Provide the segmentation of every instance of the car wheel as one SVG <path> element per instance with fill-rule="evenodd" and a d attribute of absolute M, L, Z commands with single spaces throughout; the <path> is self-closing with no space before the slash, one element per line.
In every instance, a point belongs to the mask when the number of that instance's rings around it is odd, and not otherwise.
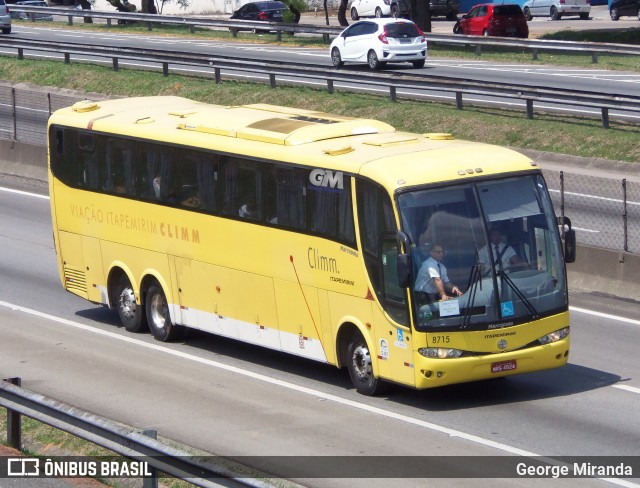
<path fill-rule="evenodd" d="M 11 32 L 11 27 L 7 27 L 9 28 L 2 28 L 2 33 L 5 34 L 10 34 Z"/>
<path fill-rule="evenodd" d="M 460 22 L 458 22 L 454 25 L 453 29 L 453 33 L 456 34 L 463 34 L 462 28 L 461 27 Z"/>
<path fill-rule="evenodd" d="M 611 20 L 616 21 L 618 21 L 620 17 L 617 8 L 613 8 L 610 10 L 610 14 Z"/>
<path fill-rule="evenodd" d="M 484 29 L 482 35 L 485 36 L 485 37 L 490 35 L 490 34 L 488 29 Z"/>
<path fill-rule="evenodd" d="M 551 20 L 555 20 L 553 21 L 559 20 L 561 19 L 561 15 L 555 6 L 552 6 L 550 10 L 550 14 Z"/>
<path fill-rule="evenodd" d="M 580 13 L 579 16 L 580 19 L 583 20 L 588 20 L 589 18 L 589 13 Z"/>
<path fill-rule="evenodd" d="M 527 7 L 525 7 L 524 10 L 524 14 L 527 21 L 531 21 L 533 18 L 532 14 L 531 13 L 529 8 Z"/>
<path fill-rule="evenodd" d="M 446 14 L 446 20 L 451 21 L 457 21 L 457 13 L 451 11 Z"/>
<path fill-rule="evenodd" d="M 367 63 L 370 68 L 374 70 L 378 70 L 384 65 L 380 62 L 376 53 L 374 50 L 370 50 L 367 55 Z"/>
<path fill-rule="evenodd" d="M 355 21 L 359 20 L 359 16 L 357 10 L 354 8 L 352 8 L 351 11 L 351 18 L 354 22 Z"/>
<path fill-rule="evenodd" d="M 375 11 L 375 17 L 378 18 L 382 18 L 383 16 L 382 12 L 380 8 L 376 8 Z"/>
<path fill-rule="evenodd" d="M 165 342 L 176 339 L 181 332 L 182 328 L 173 324 L 170 317 L 169 308 L 165 295 L 161 286 L 158 282 L 154 282 L 149 288 L 146 294 L 145 305 L 147 319 L 150 331 L 153 337 L 158 341 Z"/>
<path fill-rule="evenodd" d="M 334 67 L 339 68 L 341 67 L 345 64 L 342 60 L 340 52 L 338 48 L 334 47 L 331 52 L 331 59 L 334 66 Z"/>
<path fill-rule="evenodd" d="M 419 69 L 424 67 L 425 65 L 425 61 L 427 61 L 423 59 L 421 60 L 416 60 L 412 62 L 413 67 Z"/>
<path fill-rule="evenodd" d="M 400 12 L 399 8 L 397 4 L 393 4 L 391 7 L 390 13 L 391 17 L 395 18 L 399 18 L 400 16 Z"/>

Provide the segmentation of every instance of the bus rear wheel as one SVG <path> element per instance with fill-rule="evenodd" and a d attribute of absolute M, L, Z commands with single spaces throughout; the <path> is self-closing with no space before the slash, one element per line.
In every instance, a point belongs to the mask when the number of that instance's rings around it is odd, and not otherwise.
<path fill-rule="evenodd" d="M 125 274 L 122 274 L 118 281 L 114 290 L 115 305 L 119 316 L 120 321 L 127 331 L 132 332 L 141 332 L 145 330 L 147 325 L 142 304 L 138 305 L 134 291 L 129 279 Z"/>
<path fill-rule="evenodd" d="M 347 367 L 350 378 L 356 389 L 360 394 L 371 396 L 381 393 L 384 389 L 385 385 L 383 381 L 375 377 L 373 373 L 371 354 L 368 346 L 364 338 L 360 332 L 355 332 L 348 344 L 347 353 Z"/>
<path fill-rule="evenodd" d="M 161 286 L 158 282 L 153 282 L 146 292 L 145 304 L 146 314 L 151 334 L 155 339 L 162 342 L 166 342 L 174 340 L 180 335 L 181 329 L 180 327 L 172 323 L 169 311 L 169 307 L 163 290 Z"/>

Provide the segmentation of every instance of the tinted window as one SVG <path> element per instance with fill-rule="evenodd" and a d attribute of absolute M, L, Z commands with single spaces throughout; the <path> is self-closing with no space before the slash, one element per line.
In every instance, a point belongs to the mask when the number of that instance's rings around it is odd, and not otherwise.
<path fill-rule="evenodd" d="M 414 23 L 393 23 L 385 26 L 385 30 L 387 37 L 398 38 L 417 37 L 420 35 L 418 30 Z"/>
<path fill-rule="evenodd" d="M 494 15 L 498 16 L 517 15 L 523 15 L 521 8 L 517 5 L 501 5 L 494 7 Z"/>
<path fill-rule="evenodd" d="M 351 188 L 351 177 L 343 172 L 317 168 L 300 168 L 272 162 L 259 161 L 185 148 L 178 148 L 149 141 L 117 137 L 86 131 L 52 126 L 49 133 L 51 172 L 68 186 L 100 193 L 109 193 L 155 203 L 226 216 L 316 235 L 356 247 Z"/>

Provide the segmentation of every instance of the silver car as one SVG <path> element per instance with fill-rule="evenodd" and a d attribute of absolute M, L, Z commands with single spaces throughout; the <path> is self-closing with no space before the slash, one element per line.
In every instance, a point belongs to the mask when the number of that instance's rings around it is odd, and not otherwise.
<path fill-rule="evenodd" d="M 564 16 L 579 16 L 579 19 L 588 20 L 589 18 L 591 7 L 589 0 L 528 0 L 523 4 L 522 9 L 525 15 L 526 20 L 529 21 L 534 17 L 538 16 L 545 17 L 549 17 L 553 20 L 559 20 Z"/>
<path fill-rule="evenodd" d="M 3 34 L 9 34 L 11 31 L 11 18 L 9 9 L 6 4 L 5 0 L 0 0 L 0 28 Z"/>
<path fill-rule="evenodd" d="M 47 13 L 22 12 L 18 12 L 12 9 L 11 13 L 11 17 L 15 19 L 28 20 L 37 20 L 52 21 L 53 19 L 52 15 Z M 46 1 L 42 0 L 20 0 L 14 3 L 17 6 L 43 7 L 47 7 L 49 6 Z"/>

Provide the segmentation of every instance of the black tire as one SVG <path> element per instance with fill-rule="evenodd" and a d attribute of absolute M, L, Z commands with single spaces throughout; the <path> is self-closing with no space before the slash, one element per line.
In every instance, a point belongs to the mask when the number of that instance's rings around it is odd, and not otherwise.
<path fill-rule="evenodd" d="M 459 21 L 454 25 L 453 29 L 453 33 L 456 34 L 463 34 L 461 26 Z"/>
<path fill-rule="evenodd" d="M 391 7 L 390 12 L 390 16 L 394 18 L 400 18 L 400 10 L 397 4 L 393 4 Z"/>
<path fill-rule="evenodd" d="M 350 12 L 351 16 L 351 18 L 353 21 L 357 21 L 359 20 L 359 16 L 357 10 L 354 8 L 352 8 Z"/>
<path fill-rule="evenodd" d="M 345 64 L 342 60 L 340 52 L 338 48 L 334 47 L 331 52 L 331 59 L 334 66 L 334 67 L 339 68 L 341 67 Z"/>
<path fill-rule="evenodd" d="M 2 28 L 2 33 L 5 34 L 10 34 L 11 32 L 11 27 L 7 27 L 9 28 Z"/>
<path fill-rule="evenodd" d="M 618 21 L 620 18 L 620 16 L 617 8 L 612 8 L 610 11 L 610 16 L 612 21 Z"/>
<path fill-rule="evenodd" d="M 347 349 L 347 367 L 350 378 L 358 393 L 369 396 L 372 396 L 381 393 L 386 385 L 382 380 L 374 377 L 371 362 L 371 353 L 365 340 L 360 332 L 355 332 L 349 342 Z"/>
<path fill-rule="evenodd" d="M 142 332 L 146 330 L 147 326 L 146 318 L 142 304 L 138 304 L 136 298 L 133 288 L 127 276 L 124 273 L 119 279 L 115 286 L 113 295 L 114 305 L 118 313 L 120 321 L 126 330 L 130 332 Z"/>
<path fill-rule="evenodd" d="M 145 304 L 145 309 L 150 332 L 155 339 L 162 342 L 166 342 L 174 340 L 180 335 L 182 328 L 172 323 L 170 316 L 167 300 L 163 290 L 158 282 L 153 282 L 146 293 Z"/>
<path fill-rule="evenodd" d="M 489 30 L 488 29 L 484 29 L 482 35 L 486 37 L 489 36 L 490 36 Z"/>
<path fill-rule="evenodd" d="M 369 67 L 373 70 L 380 70 L 383 65 L 384 67 L 384 63 L 380 62 L 377 55 L 374 50 L 370 50 L 367 54 L 367 63 Z"/>
<path fill-rule="evenodd" d="M 451 11 L 446 14 L 446 20 L 451 21 L 456 21 L 458 20 L 456 12 Z"/>
<path fill-rule="evenodd" d="M 533 18 L 532 14 L 531 13 L 529 8 L 527 7 L 525 7 L 524 10 L 524 14 L 527 21 L 531 21 Z"/>
<path fill-rule="evenodd" d="M 382 18 L 383 16 L 381 9 L 379 7 L 375 9 L 375 17 L 378 18 Z"/>
<path fill-rule="evenodd" d="M 422 59 L 423 60 L 416 60 L 412 62 L 413 67 L 417 69 L 423 68 L 425 65 L 426 60 Z"/>
<path fill-rule="evenodd" d="M 557 21 L 555 20 L 560 20 L 562 16 L 559 12 L 555 6 L 552 6 L 550 10 L 550 14 L 551 20 Z"/>
<path fill-rule="evenodd" d="M 579 14 L 579 18 L 582 20 L 589 20 L 589 13 L 588 13 L 584 12 L 586 13 L 581 13 Z"/>

